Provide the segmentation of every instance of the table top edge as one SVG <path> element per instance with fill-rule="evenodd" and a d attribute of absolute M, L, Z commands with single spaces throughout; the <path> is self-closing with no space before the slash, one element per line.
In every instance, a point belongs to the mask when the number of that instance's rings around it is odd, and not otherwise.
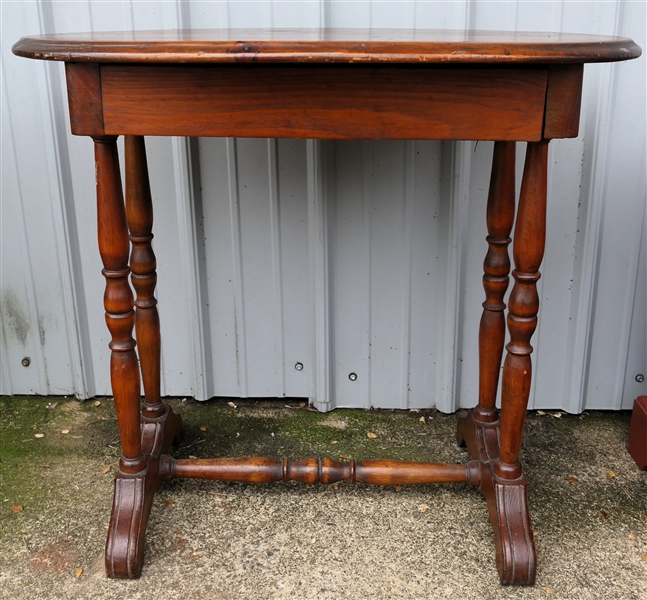
<path fill-rule="evenodd" d="M 314 30 L 225 30 L 115 32 L 27 36 L 20 39 L 11 49 L 15 55 L 27 58 L 70 62 L 127 63 L 235 63 L 242 62 L 265 63 L 370 63 L 403 64 L 447 63 L 585 63 L 623 61 L 639 57 L 642 49 L 630 38 L 579 34 L 549 33 L 424 30 L 358 30 L 354 29 Z"/>

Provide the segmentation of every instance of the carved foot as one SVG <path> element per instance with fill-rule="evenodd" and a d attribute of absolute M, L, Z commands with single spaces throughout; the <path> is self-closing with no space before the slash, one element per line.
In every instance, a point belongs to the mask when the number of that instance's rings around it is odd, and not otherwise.
<path fill-rule="evenodd" d="M 494 531 L 496 544 L 496 561 L 501 583 L 505 585 L 534 585 L 536 573 L 536 553 L 527 502 L 526 482 L 524 477 L 510 481 L 500 479 L 489 472 L 482 477 L 481 490 L 487 500 L 491 523 Z"/>
<path fill-rule="evenodd" d="M 474 459 L 480 461 L 482 475 L 479 489 L 486 499 L 496 542 L 496 562 L 502 585 L 534 585 L 536 572 L 536 553 L 527 502 L 526 480 L 523 476 L 514 480 L 505 480 L 497 477 L 492 470 L 499 455 L 499 422 L 486 423 L 475 418 L 471 409 L 465 418 L 458 419 L 457 439 L 459 446 L 466 446 Z"/>
<path fill-rule="evenodd" d="M 457 430 L 457 441 L 459 446 L 466 447 L 471 454 L 473 459 L 483 461 L 481 462 L 495 461 L 499 456 L 499 421 L 487 422 L 478 420 L 474 415 L 474 411 L 470 410 L 466 416 L 459 419 Z"/>
<path fill-rule="evenodd" d="M 169 449 L 172 444 L 180 441 L 182 433 L 182 418 L 166 406 L 165 414 L 155 419 L 142 417 L 142 448 L 147 461 L 146 467 L 139 473 L 132 475 L 119 471 L 115 477 L 113 504 L 106 546 L 105 559 L 106 575 L 112 578 L 138 578 L 141 574 L 144 557 L 145 534 L 154 495 L 160 486 L 159 467 L 160 456 Z"/>

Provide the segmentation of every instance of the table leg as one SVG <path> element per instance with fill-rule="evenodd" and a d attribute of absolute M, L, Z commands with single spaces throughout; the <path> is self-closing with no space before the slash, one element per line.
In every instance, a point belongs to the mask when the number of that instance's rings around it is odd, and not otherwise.
<path fill-rule="evenodd" d="M 514 213 L 514 152 L 500 143 L 496 144 L 488 208 L 488 240 L 490 247 L 484 264 L 486 299 L 479 337 L 480 363 L 480 386 L 479 405 L 458 422 L 458 442 L 467 446 L 474 458 L 481 461 L 482 471 L 480 490 L 486 498 L 496 541 L 496 560 L 502 584 L 533 585 L 536 573 L 536 556 L 527 503 L 526 483 L 518 458 L 531 380 L 530 339 L 537 324 L 538 298 L 536 287 L 545 243 L 547 171 L 547 142 L 528 143 L 528 147 L 513 245 L 515 283 L 510 298 L 508 325 L 511 341 L 506 347 L 507 353 L 503 373 L 501 418 L 497 419 L 495 401 L 504 335 L 503 322 L 503 297 L 507 288 L 509 265 L 506 247 Z"/>
<path fill-rule="evenodd" d="M 506 346 L 507 354 L 503 368 L 500 455 L 495 468 L 496 475 L 504 479 L 513 480 L 522 476 L 522 470 L 518 460 L 530 388 L 532 367 L 530 356 L 533 350 L 530 340 L 536 328 L 539 299 L 536 284 L 541 275 L 539 269 L 544 255 L 546 224 L 547 175 L 548 141 L 528 144 L 517 219 L 514 236 L 513 253 L 515 268 L 513 272 L 514 284 L 509 301 L 508 327 L 511 341 Z"/>
<path fill-rule="evenodd" d="M 494 422 L 498 420 L 498 412 L 495 407 L 505 336 L 505 320 L 504 313 L 506 306 L 503 300 L 508 287 L 510 266 L 508 250 L 515 209 L 515 142 L 495 142 L 493 163 L 487 208 L 488 250 L 484 263 L 483 283 L 486 299 L 484 303 L 479 333 L 479 402 L 474 412 L 475 419 L 485 422 Z"/>
<path fill-rule="evenodd" d="M 116 408 L 123 453 L 119 470 L 115 478 L 113 505 L 106 546 L 105 564 L 108 577 L 139 577 L 143 565 L 145 533 L 154 494 L 160 486 L 159 458 L 181 434 L 181 419 L 161 402 L 159 391 L 159 322 L 153 293 L 156 279 L 154 254 L 151 247 L 152 207 L 142 138 L 127 141 L 127 167 L 128 211 L 124 206 L 115 137 L 95 138 L 99 241 L 107 281 L 105 298 L 106 318 L 112 337 L 111 381 Z M 143 377 L 146 394 L 144 414 L 140 416 L 140 391 L 139 370 L 132 332 L 134 323 L 139 341 Z M 127 219 L 130 225 L 133 248 L 131 264 L 137 297 L 135 302 L 128 280 L 128 256 L 129 248 Z"/>
<path fill-rule="evenodd" d="M 509 301 L 508 327 L 511 341 L 506 346 L 507 354 L 503 368 L 499 458 L 493 464 L 491 480 L 487 481 L 488 491 L 493 500 L 489 502 L 491 519 L 497 540 L 497 564 L 503 582 L 533 584 L 536 572 L 536 555 L 527 502 L 526 482 L 518 460 L 531 382 L 531 338 L 536 327 L 539 302 L 536 283 L 540 277 L 539 268 L 542 261 L 545 245 L 548 141 L 528 144 L 513 245 L 514 268 L 513 275 L 515 282 Z"/>
<path fill-rule="evenodd" d="M 159 316 L 154 292 L 157 280 L 156 269 L 156 259 L 151 244 L 152 238 L 153 211 L 144 141 L 142 136 L 125 136 L 126 169 L 126 213 L 132 246 L 130 262 L 132 284 L 137 294 L 136 301 L 135 326 L 145 398 L 142 412 L 144 416 L 153 418 L 161 416 L 164 412 L 160 391 L 160 358 L 161 348 Z"/>
<path fill-rule="evenodd" d="M 171 444 L 179 442 L 182 434 L 182 420 L 161 399 L 160 387 L 161 379 L 161 342 L 159 317 L 154 292 L 157 280 L 155 255 L 152 248 L 153 209 L 148 172 L 144 138 L 140 136 L 125 136 L 126 180 L 126 214 L 132 246 L 130 259 L 131 279 L 136 292 L 135 307 L 135 327 L 145 398 L 142 409 L 142 420 L 145 432 L 148 424 L 165 424 L 159 433 L 164 436 L 158 441 L 158 449 L 146 435 L 142 435 L 143 452 L 150 458 L 158 458 L 159 454 L 167 451 Z"/>
<path fill-rule="evenodd" d="M 138 473 L 146 467 L 146 461 L 141 450 L 139 405 L 140 391 L 139 369 L 132 332 L 134 321 L 134 301 L 128 278 L 130 271 L 128 264 L 129 244 L 115 137 L 95 138 L 95 158 L 99 248 L 104 267 L 102 272 L 106 279 L 104 301 L 106 322 L 112 338 L 109 346 L 111 350 L 111 382 L 119 426 L 122 449 L 122 457 L 120 461 L 120 471 L 129 474 Z"/>
<path fill-rule="evenodd" d="M 474 459 L 486 461 L 498 458 L 498 413 L 495 404 L 505 337 L 504 296 L 508 287 L 510 266 L 508 250 L 515 209 L 515 158 L 516 142 L 499 141 L 494 144 L 493 161 L 487 207 L 488 251 L 484 261 L 483 283 L 485 294 L 479 332 L 479 404 L 465 418 L 459 419 L 457 434 L 459 445 L 466 445 Z"/>

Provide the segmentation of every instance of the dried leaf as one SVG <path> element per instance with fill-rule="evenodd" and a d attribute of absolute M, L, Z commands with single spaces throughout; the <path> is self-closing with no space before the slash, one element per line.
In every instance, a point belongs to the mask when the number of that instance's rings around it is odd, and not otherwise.
<path fill-rule="evenodd" d="M 376 439 L 378 437 L 377 434 L 376 434 L 372 432 L 367 432 L 367 437 L 370 439 Z"/>
<path fill-rule="evenodd" d="M 577 478 L 570 476 L 564 479 L 570 483 L 576 483 L 580 481 Z"/>
<path fill-rule="evenodd" d="M 641 556 L 641 560 L 647 562 L 647 554 L 645 554 Z"/>
<path fill-rule="evenodd" d="M 268 512 L 270 515 L 274 513 L 275 511 L 275 509 L 271 508 L 270 509 L 269 507 Z"/>
<path fill-rule="evenodd" d="M 395 486 L 395 492 L 401 492 L 403 488 L 401 487 L 403 486 Z"/>
<path fill-rule="evenodd" d="M 608 515 L 607 514 L 605 511 L 600 511 L 599 514 L 600 518 L 605 519 L 606 519 Z"/>
<path fill-rule="evenodd" d="M 204 431 L 203 432 L 207 430 L 206 426 L 200 426 L 199 429 L 200 431 Z"/>
<path fill-rule="evenodd" d="M 558 413 L 553 413 L 552 416 L 556 418 L 560 418 L 562 417 L 562 413 L 556 412 Z"/>
<path fill-rule="evenodd" d="M 83 569 L 79 567 L 75 571 L 75 576 L 79 579 L 83 572 Z"/>
<path fill-rule="evenodd" d="M 615 474 L 613 471 L 608 471 L 606 475 L 607 479 L 611 479 L 615 478 L 616 475 Z"/>
<path fill-rule="evenodd" d="M 425 504 L 422 504 L 418 505 L 418 510 L 421 512 L 426 512 L 429 510 L 429 506 Z"/>
<path fill-rule="evenodd" d="M 630 540 L 635 540 L 637 539 L 635 535 L 631 534 L 629 534 L 628 537 Z"/>
<path fill-rule="evenodd" d="M 43 433 L 38 433 L 33 437 L 38 438 L 43 438 L 45 437 Z"/>
<path fill-rule="evenodd" d="M 236 407 L 235 403 L 230 401 L 230 402 L 226 403 L 229 404 L 227 405 L 233 408 L 237 408 Z"/>
<path fill-rule="evenodd" d="M 174 500 L 170 499 L 167 499 L 164 503 L 165 506 L 169 506 L 174 504 Z"/>
<path fill-rule="evenodd" d="M 300 404 L 299 402 L 299 407 L 302 408 L 303 408 L 307 405 L 306 404 L 305 402 L 301 402 Z"/>
<path fill-rule="evenodd" d="M 554 589 L 548 587 L 547 589 L 546 587 L 546 593 L 550 595 L 554 594 Z"/>
<path fill-rule="evenodd" d="M 47 410 L 51 411 L 55 409 L 57 407 L 58 403 L 59 402 L 53 402 L 48 408 L 47 406 Z"/>
<path fill-rule="evenodd" d="M 18 504 L 11 506 L 11 511 L 14 513 L 19 513 L 23 511 L 23 506 Z"/>
<path fill-rule="evenodd" d="M 189 455 L 189 459 L 194 459 L 194 460 L 198 458 L 198 457 L 193 455 Z"/>
<path fill-rule="evenodd" d="M 336 440 L 331 440 L 329 443 L 329 444 L 334 445 L 338 443 L 338 441 Z"/>
<path fill-rule="evenodd" d="M 536 415 L 543 416 L 547 414 L 546 412 L 542 410 L 538 410 Z"/>
<path fill-rule="evenodd" d="M 111 467 L 107 466 L 102 471 L 103 474 L 106 474 L 110 472 L 111 471 Z"/>
<path fill-rule="evenodd" d="M 101 405 L 101 402 L 97 400 L 97 401 L 94 402 L 94 406 L 97 407 Z"/>
<path fill-rule="evenodd" d="M 68 434 L 69 434 L 70 430 L 68 429 L 63 429 L 62 431 L 61 429 L 61 434 L 65 435 Z"/>
<path fill-rule="evenodd" d="M 427 423 L 426 422 L 425 418 L 423 415 L 421 418 L 420 416 L 419 422 L 423 424 Z"/>
<path fill-rule="evenodd" d="M 340 458 L 344 460 L 351 460 L 351 457 L 349 455 L 345 454 L 340 454 Z"/>

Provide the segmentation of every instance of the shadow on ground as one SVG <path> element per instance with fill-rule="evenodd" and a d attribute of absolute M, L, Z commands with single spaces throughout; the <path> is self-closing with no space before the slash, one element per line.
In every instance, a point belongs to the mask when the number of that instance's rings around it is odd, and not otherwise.
<path fill-rule="evenodd" d="M 108 398 L 82 403 L 67 399 L 0 397 L 0 597 L 10 599 L 135 599 L 430 598 L 606 598 L 636 600 L 647 598 L 647 473 L 641 473 L 626 452 L 629 413 L 588 413 L 578 416 L 529 413 L 522 452 L 539 562 L 535 588 L 500 588 L 494 561 L 494 545 L 485 503 L 477 491 L 466 485 L 415 486 L 400 488 L 356 485 L 308 486 L 293 483 L 259 486 L 191 480 L 174 481 L 164 486 L 156 497 L 148 529 L 146 561 L 142 578 L 137 581 L 106 580 L 102 560 L 111 502 L 112 478 L 120 452 L 113 404 Z M 258 455 L 274 457 L 386 458 L 463 463 L 469 458 L 455 443 L 456 416 L 436 412 L 339 410 L 323 415 L 295 402 L 275 401 L 196 402 L 170 401 L 185 420 L 185 439 L 174 455 L 205 457 Z"/>

